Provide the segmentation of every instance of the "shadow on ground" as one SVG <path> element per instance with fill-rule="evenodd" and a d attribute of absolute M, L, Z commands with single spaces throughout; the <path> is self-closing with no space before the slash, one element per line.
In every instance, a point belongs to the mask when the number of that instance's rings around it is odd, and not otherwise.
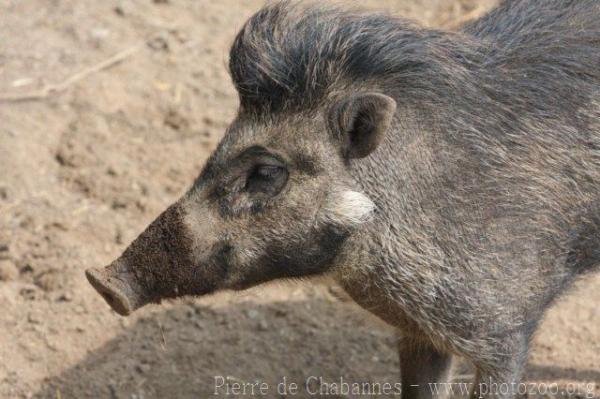
<path fill-rule="evenodd" d="M 296 382 L 304 393 L 294 396 L 300 398 L 309 396 L 307 390 L 319 389 L 311 380 L 305 387 L 308 376 L 321 376 L 332 382 L 342 376 L 348 381 L 396 381 L 398 368 L 393 335 L 375 320 L 361 316 L 349 305 L 320 299 L 296 302 L 279 302 L 262 305 L 245 302 L 223 308 L 213 308 L 197 304 L 184 304 L 140 319 L 119 335 L 88 355 L 84 360 L 62 374 L 50 379 L 35 397 L 46 398 L 199 398 L 212 397 L 215 391 L 215 376 L 230 377 L 230 382 L 266 382 L 270 388 L 265 398 L 279 397 L 276 385 L 286 377 L 286 383 Z M 220 397 L 226 392 L 222 388 Z"/>
<path fill-rule="evenodd" d="M 245 396 L 240 394 L 227 396 L 225 387 L 217 388 L 218 396 L 214 396 L 218 377 L 229 377 L 230 384 L 239 383 L 265 382 L 268 386 L 265 396 L 260 394 L 259 387 L 255 386 L 255 397 L 279 398 L 284 397 L 308 398 L 320 389 L 315 377 L 323 377 L 327 382 L 339 381 L 341 375 L 346 382 L 398 383 L 397 364 L 393 334 L 374 320 L 363 316 L 352 306 L 323 299 L 312 299 L 292 302 L 278 302 L 260 305 L 250 302 L 244 302 L 220 308 L 193 303 L 184 304 L 141 318 L 122 333 L 89 355 L 81 362 L 65 372 L 46 381 L 42 390 L 36 394 L 36 398 L 174 398 L 253 397 L 248 389 Z M 537 380 L 563 378 L 578 381 L 600 380 L 600 372 L 592 370 L 576 370 L 531 365 L 527 375 Z M 284 396 L 277 391 L 284 377 L 288 387 L 293 382 L 298 384 L 298 394 Z M 322 397 L 366 397 L 370 396 L 337 395 L 330 387 Z"/>

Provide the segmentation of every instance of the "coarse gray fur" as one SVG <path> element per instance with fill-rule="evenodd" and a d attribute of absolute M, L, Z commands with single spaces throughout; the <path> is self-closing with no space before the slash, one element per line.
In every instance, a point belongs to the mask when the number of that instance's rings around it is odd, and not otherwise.
<path fill-rule="evenodd" d="M 519 382 L 526 362 L 529 341 L 547 307 L 576 279 L 600 264 L 600 3 L 596 0 L 507 0 L 486 16 L 455 33 L 424 29 L 402 19 L 335 7 L 285 1 L 268 5 L 247 22 L 233 43 L 229 68 L 240 97 L 240 112 L 191 190 L 155 223 L 178 227 L 149 229 L 127 252 L 128 271 L 135 257 L 148 259 L 149 240 L 175 241 L 180 234 L 186 236 L 185 257 L 177 256 L 180 273 L 137 266 L 136 283 L 150 300 L 189 294 L 198 295 L 221 289 L 241 289 L 274 279 L 330 273 L 360 305 L 399 329 L 403 384 L 419 384 L 422 389 L 406 389 L 403 397 L 429 397 L 425 383 L 444 380 L 452 354 L 472 360 L 481 383 Z M 246 180 L 259 159 L 285 165 L 286 175 L 270 176 L 278 190 Z M 204 274 L 183 264 L 210 269 Z M 101 278 L 91 277 L 95 286 L 102 287 Z M 494 394 L 475 387 L 474 394 Z"/>
<path fill-rule="evenodd" d="M 377 217 L 353 238 L 354 245 L 363 247 L 339 265 L 343 282 L 357 301 L 384 318 L 410 319 L 434 344 L 471 357 L 492 374 L 502 374 L 525 356 L 525 344 L 548 305 L 576 276 L 599 263 L 600 137 L 600 3 L 593 0 L 508 1 L 458 34 L 422 29 L 392 17 L 281 3 L 266 8 L 251 19 L 234 42 L 230 67 L 244 109 L 261 114 L 319 108 L 337 93 L 376 89 L 394 98 L 398 105 L 394 128 L 388 132 L 384 142 L 370 158 L 350 162 L 348 172 L 378 206 Z"/>

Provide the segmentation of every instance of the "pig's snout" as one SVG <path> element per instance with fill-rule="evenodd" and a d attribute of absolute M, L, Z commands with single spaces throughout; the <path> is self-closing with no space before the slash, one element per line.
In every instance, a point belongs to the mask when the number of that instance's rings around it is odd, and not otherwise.
<path fill-rule="evenodd" d="M 86 271 L 86 277 L 90 283 L 113 309 L 119 314 L 124 316 L 128 315 L 140 307 L 146 304 L 142 297 L 137 291 L 131 276 L 127 273 L 119 270 L 118 265 L 113 264 L 104 268 L 91 268 Z"/>
<path fill-rule="evenodd" d="M 163 299 L 192 294 L 207 293 L 213 286 L 205 268 L 198 266 L 191 257 L 192 240 L 184 221 L 184 213 L 180 204 L 176 203 L 165 211 L 136 238 L 119 258 L 105 268 L 91 268 L 86 271 L 87 279 L 117 313 L 126 315 L 151 302 L 159 302 Z"/>

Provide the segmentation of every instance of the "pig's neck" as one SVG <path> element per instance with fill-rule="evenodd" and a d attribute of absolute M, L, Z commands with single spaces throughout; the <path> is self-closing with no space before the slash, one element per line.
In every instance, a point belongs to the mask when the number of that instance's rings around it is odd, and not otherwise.
<path fill-rule="evenodd" d="M 394 125 L 379 148 L 369 157 L 351 162 L 350 172 L 365 193 L 376 203 L 377 210 L 375 218 L 354 235 L 347 244 L 347 254 L 340 259 L 336 268 L 338 279 L 347 292 L 362 306 L 393 325 L 411 330 L 428 324 L 429 314 L 416 314 L 417 310 L 435 307 L 436 298 L 426 294 L 436 291 L 440 279 L 453 277 L 447 266 L 460 260 L 459 246 L 450 242 L 462 235 L 447 224 L 451 221 L 458 227 L 467 222 L 462 215 L 451 210 L 461 209 L 462 188 L 455 185 L 473 177 L 461 165 L 469 156 L 460 152 L 460 145 L 454 145 L 441 136 L 446 133 L 439 128 L 440 124 L 426 110 L 403 107 L 397 113 Z M 448 254 L 443 248 L 450 248 L 455 252 Z M 434 328 L 430 328 L 430 333 L 435 334 Z"/>

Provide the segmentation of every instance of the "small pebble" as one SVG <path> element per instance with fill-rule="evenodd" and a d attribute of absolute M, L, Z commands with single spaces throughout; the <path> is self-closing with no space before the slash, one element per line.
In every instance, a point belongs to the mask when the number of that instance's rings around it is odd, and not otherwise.
<path fill-rule="evenodd" d="M 40 324 L 42 320 L 36 315 L 32 313 L 29 313 L 27 319 L 29 323 L 34 324 Z"/>
<path fill-rule="evenodd" d="M 19 273 L 18 269 L 12 261 L 7 259 L 2 259 L 4 260 L 0 260 L 0 281 L 9 281 L 14 280 L 18 277 Z"/>
<path fill-rule="evenodd" d="M 255 319 L 259 316 L 259 312 L 257 310 L 251 309 L 247 311 L 246 314 L 250 319 Z"/>
<path fill-rule="evenodd" d="M 135 367 L 136 371 L 141 374 L 144 374 L 150 371 L 151 367 L 150 365 L 145 363 L 140 363 L 142 364 L 137 364 Z"/>
<path fill-rule="evenodd" d="M 147 44 L 151 49 L 159 51 L 169 51 L 169 45 L 168 40 L 164 37 L 157 36 L 157 37 L 150 39 L 147 43 Z"/>
<path fill-rule="evenodd" d="M 57 299 L 60 302 L 70 302 L 74 299 L 73 298 L 72 294 L 71 294 L 67 292 L 60 294 Z"/>
<path fill-rule="evenodd" d="M 267 322 L 265 320 L 261 320 L 258 325 L 258 330 L 261 331 L 267 331 L 269 330 L 269 326 Z"/>

